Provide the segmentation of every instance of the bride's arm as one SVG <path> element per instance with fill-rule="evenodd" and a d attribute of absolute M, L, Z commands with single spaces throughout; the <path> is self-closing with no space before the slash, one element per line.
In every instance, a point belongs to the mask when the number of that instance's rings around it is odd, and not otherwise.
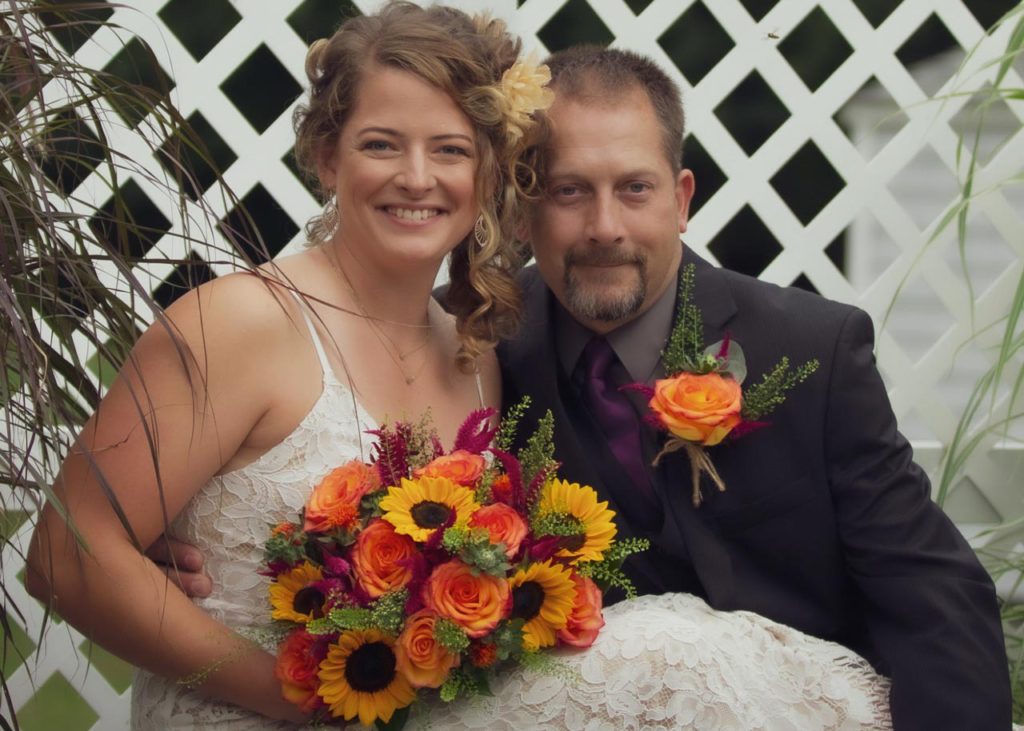
<path fill-rule="evenodd" d="M 54 608 L 67 621 L 106 648 L 134 664 L 167 677 L 194 682 L 203 693 L 277 719 L 302 720 L 298 710 L 281 698 L 280 686 L 273 674 L 274 658 L 195 607 L 141 551 L 151 544 L 202 485 L 221 469 L 272 405 L 273 384 L 289 371 L 281 342 L 290 335 L 286 314 L 256 277 L 236 276 L 219 279 L 182 297 L 166 312 L 178 336 L 158 322 L 146 332 L 68 456 L 52 489 L 69 514 L 67 523 L 50 503 L 41 513 L 28 558 L 27 584 L 31 593 Z M 111 504 L 118 504 L 138 543 L 134 542 Z"/>

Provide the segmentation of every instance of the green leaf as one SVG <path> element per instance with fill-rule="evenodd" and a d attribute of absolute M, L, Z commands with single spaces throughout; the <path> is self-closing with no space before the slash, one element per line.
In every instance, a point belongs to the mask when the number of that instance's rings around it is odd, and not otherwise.
<path fill-rule="evenodd" d="M 385 722 L 379 719 L 375 722 L 376 728 L 380 731 L 401 731 L 407 723 L 410 714 L 411 706 L 405 706 L 394 711 L 389 721 Z"/>

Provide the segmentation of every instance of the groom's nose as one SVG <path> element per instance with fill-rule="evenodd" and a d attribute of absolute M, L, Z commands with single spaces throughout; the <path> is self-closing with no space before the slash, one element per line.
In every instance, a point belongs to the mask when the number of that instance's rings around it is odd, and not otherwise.
<path fill-rule="evenodd" d="M 596 244 L 607 246 L 621 243 L 625 238 L 625 233 L 623 225 L 621 205 L 612 191 L 596 193 L 593 198 L 591 209 L 588 213 L 586 232 L 588 240 Z"/>

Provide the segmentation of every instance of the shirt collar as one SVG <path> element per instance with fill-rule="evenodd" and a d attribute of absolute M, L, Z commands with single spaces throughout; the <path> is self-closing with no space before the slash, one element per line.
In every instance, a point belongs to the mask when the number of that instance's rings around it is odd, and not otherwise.
<path fill-rule="evenodd" d="M 671 282 L 658 300 L 641 316 L 610 332 L 605 337 L 633 380 L 637 382 L 650 383 L 661 374 L 661 352 L 667 340 L 673 321 L 677 291 Z M 582 325 L 555 299 L 555 335 L 559 360 L 566 373 L 572 374 L 586 345 L 596 334 Z"/>

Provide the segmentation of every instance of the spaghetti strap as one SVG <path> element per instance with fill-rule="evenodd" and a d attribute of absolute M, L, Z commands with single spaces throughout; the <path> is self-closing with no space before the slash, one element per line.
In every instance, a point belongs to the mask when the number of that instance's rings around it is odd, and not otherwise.
<path fill-rule="evenodd" d="M 303 318 L 307 326 L 321 365 L 323 375 L 325 379 L 333 376 L 333 371 L 327 359 L 326 353 L 319 335 L 309 315 L 308 307 L 294 291 L 288 290 L 296 301 Z"/>
<path fill-rule="evenodd" d="M 475 378 L 476 386 L 478 394 L 480 408 L 482 409 L 486 407 L 481 377 L 479 367 L 475 374 Z"/>

